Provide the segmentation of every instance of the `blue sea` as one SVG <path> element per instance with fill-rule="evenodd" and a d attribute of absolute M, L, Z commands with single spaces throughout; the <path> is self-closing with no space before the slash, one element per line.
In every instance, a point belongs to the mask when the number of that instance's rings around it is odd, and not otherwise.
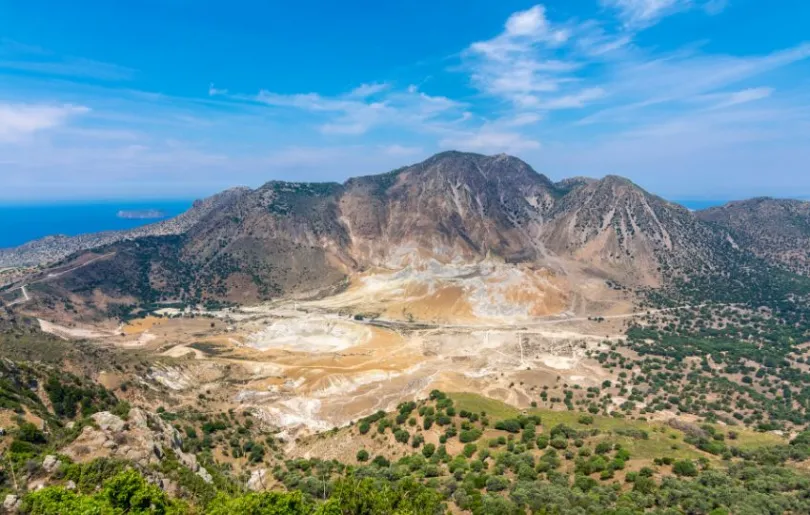
<path fill-rule="evenodd" d="M 673 200 L 673 202 L 677 203 L 691 210 L 696 211 L 709 208 L 723 205 L 729 202 L 728 200 L 710 200 L 702 199 L 700 200 Z"/>
<path fill-rule="evenodd" d="M 0 248 L 14 247 L 48 235 L 60 234 L 72 236 L 103 231 L 128 229 L 152 223 L 178 215 L 191 207 L 193 200 L 148 200 L 138 201 L 126 200 L 124 201 L 104 201 L 27 204 L 0 204 Z M 125 219 L 117 216 L 119 211 L 139 211 L 151 209 L 160 210 L 166 214 L 166 218 L 150 219 Z"/>

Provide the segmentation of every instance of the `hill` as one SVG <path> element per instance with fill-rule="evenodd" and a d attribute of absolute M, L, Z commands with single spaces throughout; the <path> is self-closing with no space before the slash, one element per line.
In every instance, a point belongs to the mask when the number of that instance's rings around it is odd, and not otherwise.
<path fill-rule="evenodd" d="M 696 212 L 699 219 L 715 224 L 730 232 L 738 244 L 772 263 L 778 264 L 798 273 L 810 275 L 810 202 L 797 200 L 765 198 L 757 198 L 733 203 Z"/>

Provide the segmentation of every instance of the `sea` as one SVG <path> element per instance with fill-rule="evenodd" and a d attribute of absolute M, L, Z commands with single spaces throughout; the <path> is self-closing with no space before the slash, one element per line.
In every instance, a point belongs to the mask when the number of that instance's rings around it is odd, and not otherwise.
<path fill-rule="evenodd" d="M 180 214 L 191 207 L 193 200 L 142 200 L 39 203 L 0 203 L 0 248 L 14 247 L 45 236 L 58 234 L 71 236 L 104 231 L 129 229 L 157 222 Z M 160 210 L 167 216 L 161 218 L 139 219 L 127 219 L 118 216 L 119 211 L 143 211 L 146 210 Z"/>
<path fill-rule="evenodd" d="M 723 205 L 731 201 L 728 200 L 709 200 L 701 199 L 699 200 L 673 200 L 673 202 L 677 203 L 693 211 L 696 211 L 709 208 Z"/>
<path fill-rule="evenodd" d="M 37 203 L 0 203 L 0 248 L 14 247 L 45 236 L 59 234 L 72 236 L 103 231 L 128 229 L 152 223 L 178 215 L 191 207 L 193 200 L 183 199 L 175 200 L 143 200 Z M 166 217 L 157 219 L 126 219 L 118 216 L 119 211 L 139 211 L 152 209 L 163 211 Z M 697 210 L 724 204 L 724 200 L 675 200 L 691 210 Z"/>

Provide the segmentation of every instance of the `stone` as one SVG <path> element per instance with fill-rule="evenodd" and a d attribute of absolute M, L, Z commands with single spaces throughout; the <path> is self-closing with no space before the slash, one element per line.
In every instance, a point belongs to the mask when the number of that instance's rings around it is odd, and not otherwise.
<path fill-rule="evenodd" d="M 203 467 L 200 467 L 198 471 L 197 470 L 197 475 L 201 477 L 205 482 L 209 484 L 213 482 L 213 478 L 209 472 Z"/>
<path fill-rule="evenodd" d="M 53 455 L 47 455 L 44 459 L 42 465 L 43 470 L 50 474 L 54 472 L 61 464 L 57 457 Z"/>
<path fill-rule="evenodd" d="M 3 505 L 4 510 L 9 513 L 17 511 L 20 505 L 20 500 L 17 496 L 12 494 L 8 494 L 5 498 Z"/>
<path fill-rule="evenodd" d="M 70 480 L 65 484 L 65 488 L 68 490 L 75 490 L 77 487 L 76 483 L 74 481 Z"/>
<path fill-rule="evenodd" d="M 123 431 L 125 427 L 125 422 L 119 417 L 109 412 L 99 412 L 92 415 L 91 417 L 102 430 L 109 431 L 114 433 Z"/>
<path fill-rule="evenodd" d="M 247 483 L 247 488 L 252 491 L 262 491 L 266 489 L 265 477 L 267 473 L 267 469 L 261 468 L 253 471 Z"/>

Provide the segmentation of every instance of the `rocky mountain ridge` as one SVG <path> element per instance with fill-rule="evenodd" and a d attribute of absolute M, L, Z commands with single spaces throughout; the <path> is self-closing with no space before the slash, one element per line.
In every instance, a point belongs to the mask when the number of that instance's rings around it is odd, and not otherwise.
<path fill-rule="evenodd" d="M 245 303 L 334 288 L 351 275 L 377 267 L 394 270 L 437 262 L 448 265 L 486 261 L 532 264 L 565 275 L 571 267 L 587 269 L 589 274 L 630 286 L 657 287 L 678 276 L 721 273 L 744 252 L 729 235 L 730 230 L 650 193 L 621 177 L 609 176 L 600 180 L 577 178 L 554 183 L 522 161 L 506 155 L 489 156 L 446 151 L 423 162 L 379 175 L 352 178 L 343 184 L 271 182 L 255 190 L 231 190 L 206 201 L 164 236 L 152 229 L 98 249 L 95 253 L 105 257 L 40 287 L 57 296 L 88 296 L 102 293 L 105 300 L 146 303 L 209 300 Z"/>

